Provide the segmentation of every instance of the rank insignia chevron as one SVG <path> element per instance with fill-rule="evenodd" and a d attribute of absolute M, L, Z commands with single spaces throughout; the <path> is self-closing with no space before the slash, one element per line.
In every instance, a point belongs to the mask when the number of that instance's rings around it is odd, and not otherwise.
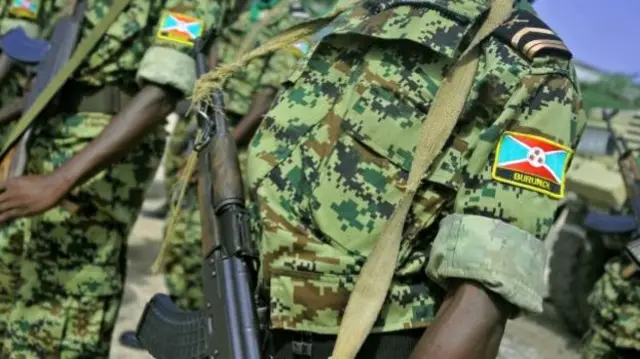
<path fill-rule="evenodd" d="M 552 30 L 541 20 L 531 12 L 519 10 L 514 12 L 508 20 L 500 27 L 494 33 L 499 39 L 507 43 L 529 60 L 533 60 L 536 56 L 549 55 L 566 57 L 570 59 L 572 55 L 570 51 L 556 33 Z"/>

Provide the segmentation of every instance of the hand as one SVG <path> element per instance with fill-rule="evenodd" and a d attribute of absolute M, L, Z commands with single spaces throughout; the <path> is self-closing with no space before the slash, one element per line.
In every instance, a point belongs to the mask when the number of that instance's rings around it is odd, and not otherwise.
<path fill-rule="evenodd" d="M 23 217 L 33 216 L 42 213 L 58 204 L 66 193 L 68 189 L 59 178 L 53 175 L 30 175 L 8 179 L 0 184 L 0 225 L 12 219 Z"/>

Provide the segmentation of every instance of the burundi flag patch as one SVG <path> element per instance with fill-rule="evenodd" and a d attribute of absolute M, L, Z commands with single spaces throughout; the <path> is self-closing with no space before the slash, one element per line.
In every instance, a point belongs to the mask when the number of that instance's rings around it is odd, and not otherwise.
<path fill-rule="evenodd" d="M 38 0 L 12 0 L 9 9 L 9 13 L 14 16 L 33 20 L 37 19 L 40 3 Z"/>
<path fill-rule="evenodd" d="M 545 194 L 557 199 L 563 198 L 565 189 L 565 176 L 570 158 L 572 154 L 572 149 L 541 137 L 513 132 L 505 132 L 498 144 L 492 171 L 492 176 L 494 180 Z"/>
<path fill-rule="evenodd" d="M 159 29 L 157 34 L 157 38 L 180 43 L 192 46 L 197 38 L 203 33 L 204 27 L 204 23 L 200 19 L 182 14 L 173 12 L 165 12 L 163 14 Z"/>
<path fill-rule="evenodd" d="M 309 52 L 310 46 L 308 42 L 304 40 L 297 42 L 289 46 L 288 50 L 296 56 L 298 57 L 302 57 L 306 55 Z"/>

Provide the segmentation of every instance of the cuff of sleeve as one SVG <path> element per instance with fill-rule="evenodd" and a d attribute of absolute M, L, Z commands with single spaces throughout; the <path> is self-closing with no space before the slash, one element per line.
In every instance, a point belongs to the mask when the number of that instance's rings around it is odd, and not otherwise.
<path fill-rule="evenodd" d="M 186 96 L 191 96 L 196 79 L 195 66 L 195 62 L 193 58 L 179 51 L 169 48 L 152 46 L 145 54 L 140 64 L 136 78 L 136 81 L 140 84 L 145 81 L 160 85 L 169 86 L 178 89 Z"/>
<path fill-rule="evenodd" d="M 6 18 L 0 21 L 0 35 L 4 35 L 10 30 L 19 27 L 23 28 L 25 32 L 30 38 L 34 39 L 38 37 L 40 32 L 39 26 L 32 22 L 26 20 Z"/>
<path fill-rule="evenodd" d="M 543 308 L 544 271 L 546 260 L 546 250 L 543 243 L 534 236 L 516 227 L 496 219 L 473 215 L 451 214 L 441 221 L 439 231 L 433 243 L 426 273 L 439 284 L 445 286 L 446 279 L 453 278 L 469 279 L 479 282 L 487 289 L 500 295 L 507 301 L 525 312 L 541 313 Z"/>

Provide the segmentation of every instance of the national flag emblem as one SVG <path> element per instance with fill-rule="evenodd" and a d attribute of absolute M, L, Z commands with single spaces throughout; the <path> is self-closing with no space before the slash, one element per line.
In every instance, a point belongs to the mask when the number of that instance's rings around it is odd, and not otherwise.
<path fill-rule="evenodd" d="M 38 0 L 12 0 L 9 11 L 11 14 L 17 17 L 30 19 L 35 20 L 37 17 L 40 4 Z"/>
<path fill-rule="evenodd" d="M 492 178 L 498 181 L 549 195 L 554 198 L 561 199 L 564 195 L 565 175 L 572 152 L 570 148 L 537 136 L 513 132 L 505 132 L 498 144 L 492 172 Z"/>
<path fill-rule="evenodd" d="M 202 21 L 196 18 L 178 13 L 170 12 L 165 12 L 163 15 L 160 27 L 157 34 L 158 38 L 189 45 L 193 45 L 196 39 L 203 33 L 204 25 Z"/>
<path fill-rule="evenodd" d="M 306 55 L 309 51 L 310 46 L 308 42 L 303 40 L 293 44 L 289 47 L 289 51 L 296 55 L 298 57 L 302 57 Z"/>

